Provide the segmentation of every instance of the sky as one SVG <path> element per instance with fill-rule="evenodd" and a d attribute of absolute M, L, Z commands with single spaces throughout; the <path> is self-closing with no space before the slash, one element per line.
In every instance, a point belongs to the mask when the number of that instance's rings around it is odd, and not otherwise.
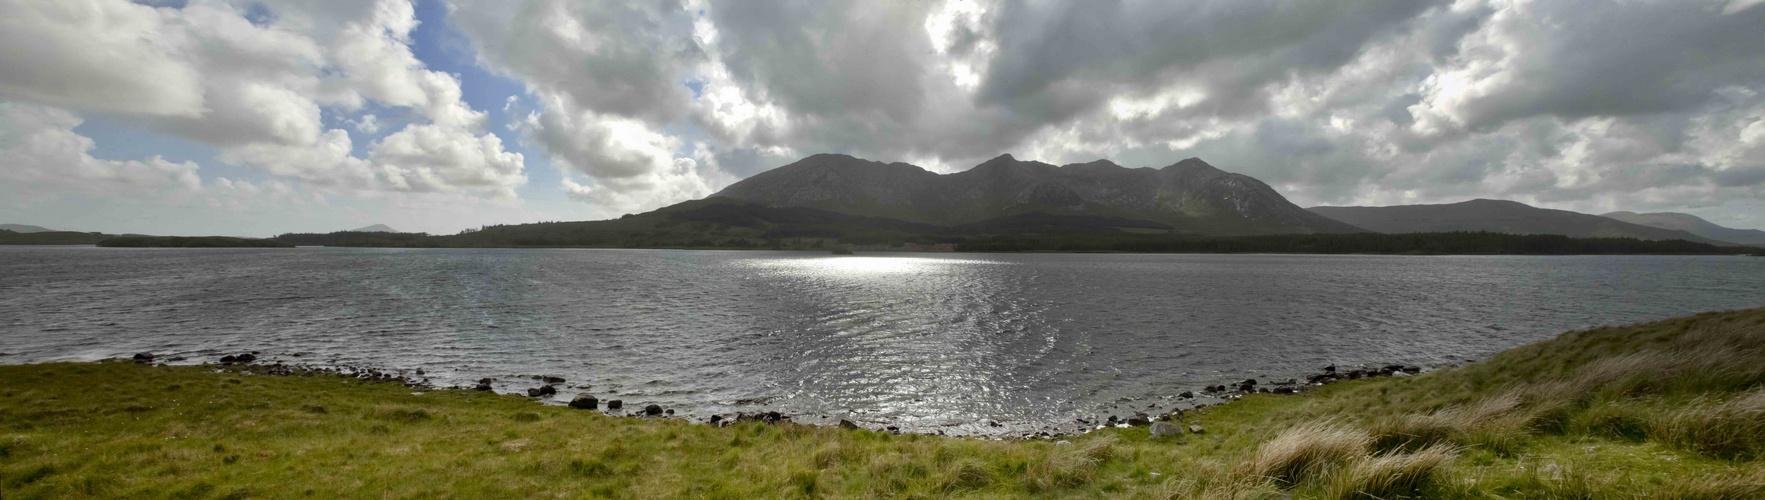
<path fill-rule="evenodd" d="M 612 218 L 706 196 L 738 180 L 819 152 L 907 162 L 941 173 L 960 171 L 1001 154 L 1056 164 L 1108 159 L 1128 167 L 1161 167 L 1192 157 L 1263 180 L 1300 206 L 1446 203 L 1490 197 L 1585 213 L 1683 211 L 1729 227 L 1765 227 L 1765 0 L 1366 0 L 944 1 L 204 0 L 0 0 L 0 222 L 113 233 L 266 236 L 288 232 L 326 232 L 382 223 L 401 230 L 448 234 L 485 225 Z"/>

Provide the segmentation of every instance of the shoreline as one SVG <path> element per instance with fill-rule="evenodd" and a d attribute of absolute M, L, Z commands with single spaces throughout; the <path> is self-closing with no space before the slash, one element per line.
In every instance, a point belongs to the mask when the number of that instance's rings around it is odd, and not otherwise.
<path fill-rule="evenodd" d="M 1477 362 L 1471 361 L 1437 367 L 1384 363 L 1343 369 L 1331 364 L 1301 380 L 1296 377 L 1278 381 L 1263 381 L 1253 377 L 1195 388 L 1157 397 L 1171 403 L 1148 406 L 1147 411 L 1130 411 L 1126 416 L 1104 411 L 1069 422 L 1022 425 L 987 418 L 969 425 L 1018 429 L 1010 432 L 986 433 L 952 433 L 903 429 L 891 421 L 862 420 L 863 425 L 846 416 L 760 409 L 712 413 L 682 412 L 648 401 L 600 398 L 584 390 L 570 396 L 562 391 L 580 388 L 563 377 L 533 375 L 506 380 L 482 377 L 475 386 L 439 386 L 431 383 L 422 370 L 284 362 L 258 350 L 190 364 L 169 364 L 190 360 L 183 356 L 161 357 L 144 351 L 130 358 L 118 357 L 84 361 L 15 364 L 11 366 L 93 363 L 132 363 L 160 368 L 193 367 L 217 374 L 280 377 L 333 377 L 369 383 L 398 384 L 421 393 L 444 391 L 479 392 L 521 398 L 538 406 L 575 408 L 617 418 L 663 418 L 719 427 L 738 422 L 755 421 L 853 429 L 863 428 L 879 432 L 992 439 L 1054 439 L 1081 435 L 1110 428 L 1148 427 L 1154 422 L 1180 422 L 1186 412 L 1229 404 L 1250 395 L 1298 396 L 1336 382 L 1387 377 L 1408 377 Z M 516 381 L 531 381 L 525 395 L 515 391 L 496 392 L 495 385 L 514 386 Z M 1155 398 L 1123 398 L 1121 402 L 1153 402 Z"/>
<path fill-rule="evenodd" d="M 1182 414 L 1183 420 L 1040 439 L 953 437 L 812 425 L 762 417 L 709 425 L 678 418 L 623 418 L 475 390 L 414 390 L 382 370 L 342 376 L 246 363 L 157 367 L 157 355 L 137 360 L 0 366 L 0 493 L 7 497 L 554 497 L 665 498 L 944 497 L 1359 498 L 1759 498 L 1765 495 L 1765 429 L 1754 424 L 1765 403 L 1765 307 L 1574 331 L 1505 351 L 1475 363 L 1413 375 L 1348 379 L 1290 396 L 1257 392 Z M 257 371 L 286 371 L 294 376 L 262 376 Z"/>

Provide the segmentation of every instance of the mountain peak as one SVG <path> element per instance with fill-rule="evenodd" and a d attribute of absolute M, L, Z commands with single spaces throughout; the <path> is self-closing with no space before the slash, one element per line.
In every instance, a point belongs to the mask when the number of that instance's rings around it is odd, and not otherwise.
<path fill-rule="evenodd" d="M 374 224 L 369 226 L 353 229 L 349 231 L 354 232 L 370 232 L 393 233 L 398 233 L 399 231 L 383 224 Z"/>

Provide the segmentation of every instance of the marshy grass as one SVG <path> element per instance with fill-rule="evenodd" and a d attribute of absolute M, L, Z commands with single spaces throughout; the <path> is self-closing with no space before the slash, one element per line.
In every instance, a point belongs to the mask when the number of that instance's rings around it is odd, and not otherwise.
<path fill-rule="evenodd" d="M 0 498 L 240 498 L 475 497 L 668 498 L 1539 498 L 1629 498 L 1716 499 L 1765 498 L 1765 309 L 1707 314 L 1640 325 L 1579 331 L 1500 353 L 1485 362 L 1415 376 L 1334 383 L 1300 396 L 1252 395 L 1234 403 L 1187 413 L 1208 431 L 1182 440 L 1152 440 L 1144 428 L 1108 429 L 1055 442 L 942 437 L 751 422 L 719 428 L 675 419 L 632 419 L 534 403 L 527 398 L 470 391 L 427 391 L 418 396 L 402 386 L 326 377 L 264 377 L 200 367 L 153 367 L 124 363 L 0 366 Z"/>

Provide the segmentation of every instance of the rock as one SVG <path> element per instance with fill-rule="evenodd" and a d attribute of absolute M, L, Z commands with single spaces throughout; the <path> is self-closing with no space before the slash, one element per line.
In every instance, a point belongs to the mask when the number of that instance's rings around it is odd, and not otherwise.
<path fill-rule="evenodd" d="M 554 395 L 558 392 L 555 387 L 551 385 L 546 385 L 537 389 L 540 395 L 545 396 Z"/>
<path fill-rule="evenodd" d="M 1204 428 L 1197 424 L 1195 424 L 1188 427 L 1189 432 L 1195 434 L 1200 434 L 1204 433 Z"/>
<path fill-rule="evenodd" d="M 1185 399 L 1193 398 L 1194 396 L 1193 392 L 1189 391 L 1184 391 L 1177 396 L 1178 398 Z"/>
<path fill-rule="evenodd" d="M 1407 372 L 1399 371 L 1397 372 L 1393 372 L 1390 376 L 1397 377 L 1411 377 L 1412 375 Z"/>
<path fill-rule="evenodd" d="M 1403 372 L 1414 375 L 1422 372 L 1422 368 L 1418 366 L 1410 365 L 1402 368 Z"/>
<path fill-rule="evenodd" d="M 559 384 L 563 383 L 567 380 L 561 377 L 551 376 L 544 376 L 543 381 L 549 384 Z"/>
<path fill-rule="evenodd" d="M 888 432 L 895 433 L 899 433 L 899 428 L 896 426 L 887 426 L 886 429 Z"/>
<path fill-rule="evenodd" d="M 713 425 L 719 424 L 723 421 L 723 417 L 720 415 L 714 415 L 710 417 L 709 422 Z"/>
<path fill-rule="evenodd" d="M 236 361 L 240 363 L 248 363 L 252 362 L 256 360 L 256 350 L 251 353 L 241 354 L 235 356 Z"/>
<path fill-rule="evenodd" d="M 1291 378 L 1282 383 L 1282 385 L 1296 385 L 1298 384 L 1298 380 L 1294 378 Z"/>
<path fill-rule="evenodd" d="M 132 359 L 135 363 L 150 364 L 153 362 L 155 355 L 149 352 L 141 352 L 133 355 Z"/>
<path fill-rule="evenodd" d="M 671 416 L 675 413 L 673 409 L 668 409 L 664 411 L 665 414 Z"/>
<path fill-rule="evenodd" d="M 569 404 L 572 408 L 594 410 L 598 408 L 599 400 L 595 396 L 583 394 L 573 399 Z M 609 401 L 608 405 L 609 409 L 615 409 L 614 401 Z"/>
<path fill-rule="evenodd" d="M 1256 379 L 1247 379 L 1236 384 L 1239 391 L 1246 392 L 1252 392 L 1257 384 Z"/>
<path fill-rule="evenodd" d="M 644 411 L 645 415 L 652 416 L 661 415 L 663 410 L 659 405 L 653 404 L 645 406 Z"/>
<path fill-rule="evenodd" d="M 1261 387 L 1263 388 L 1258 388 L 1257 387 L 1256 392 L 1264 394 L 1270 393 L 1269 389 L 1265 387 Z"/>
<path fill-rule="evenodd" d="M 1165 422 L 1155 422 L 1150 425 L 1150 435 L 1154 438 L 1160 438 L 1181 435 L 1183 432 L 1179 426 Z"/>
<path fill-rule="evenodd" d="M 479 391 L 492 391 L 492 379 L 488 378 L 484 378 L 479 380 L 477 385 L 472 389 Z"/>
<path fill-rule="evenodd" d="M 610 410 L 617 410 L 622 408 L 622 400 L 609 400 L 607 403 L 607 408 Z"/>
<path fill-rule="evenodd" d="M 231 355 L 227 355 L 220 358 L 219 362 L 225 364 L 231 364 L 236 362 L 237 360 L 236 356 Z"/>
<path fill-rule="evenodd" d="M 1128 419 L 1127 423 L 1132 426 L 1146 426 L 1151 425 L 1152 422 L 1146 414 L 1137 412 L 1136 414 Z"/>
<path fill-rule="evenodd" d="M 837 424 L 839 428 L 843 429 L 852 430 L 856 430 L 860 428 L 857 424 L 849 420 L 841 419 Z"/>
<path fill-rule="evenodd" d="M 1071 446 L 1074 444 L 1069 441 L 1065 440 L 1061 440 L 1054 443 L 1057 446 Z"/>
<path fill-rule="evenodd" d="M 420 368 L 415 371 L 416 374 L 420 376 L 425 375 L 425 371 Z"/>
<path fill-rule="evenodd" d="M 1347 378 L 1351 380 L 1363 378 L 1368 374 L 1366 370 L 1357 369 L 1347 372 Z"/>
<path fill-rule="evenodd" d="M 784 419 L 784 416 L 780 412 L 774 411 L 768 411 L 765 415 L 765 420 L 770 423 L 775 423 L 780 421 Z"/>
<path fill-rule="evenodd" d="M 1337 369 L 1336 365 L 1332 364 L 1323 368 L 1323 371 L 1327 374 L 1334 374 Z"/>
<path fill-rule="evenodd" d="M 540 389 L 536 388 L 529 388 L 527 391 L 527 395 L 530 397 L 541 397 Z"/>

